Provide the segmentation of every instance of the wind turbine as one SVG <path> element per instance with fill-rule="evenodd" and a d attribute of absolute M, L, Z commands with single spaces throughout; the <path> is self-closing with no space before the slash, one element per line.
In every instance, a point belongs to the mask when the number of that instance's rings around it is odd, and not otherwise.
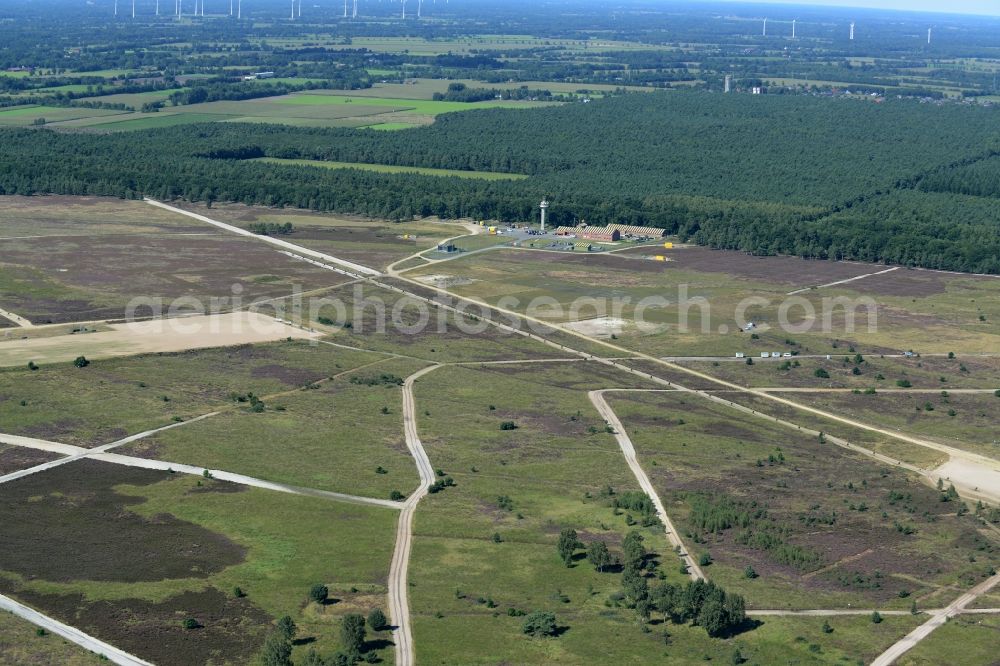
<path fill-rule="evenodd" d="M 796 35 L 796 21 L 797 20 L 793 19 L 792 24 L 792 36 L 791 34 L 792 39 L 795 39 Z"/>
<path fill-rule="evenodd" d="M 297 17 L 301 17 L 302 4 L 302 0 L 298 0 L 298 4 Z"/>
<path fill-rule="evenodd" d="M 156 7 L 155 12 L 156 16 L 159 16 L 159 0 L 156 0 Z"/>
<path fill-rule="evenodd" d="M 421 18 L 421 16 L 422 4 L 423 0 L 416 0 L 418 1 L 418 5 L 417 18 Z"/>
<path fill-rule="evenodd" d="M 293 21 L 295 18 L 295 0 L 291 0 L 291 15 L 290 17 Z"/>
<path fill-rule="evenodd" d="M 348 0 L 344 0 L 344 12 L 343 16 L 345 19 L 348 15 Z"/>
<path fill-rule="evenodd" d="M 402 18 L 404 21 L 406 17 L 405 6 L 406 4 L 406 0 L 401 0 L 402 6 Z"/>
<path fill-rule="evenodd" d="M 241 19 L 241 6 L 242 0 L 237 0 L 237 19 Z"/>
<path fill-rule="evenodd" d="M 358 0 L 353 0 L 353 7 L 352 18 L 357 18 L 358 14 Z"/>
<path fill-rule="evenodd" d="M 851 21 L 850 26 L 849 40 L 854 40 L 855 22 Z"/>
<path fill-rule="evenodd" d="M 119 1 L 115 0 L 114 5 L 114 16 L 117 17 L 118 15 L 118 2 Z"/>
<path fill-rule="evenodd" d="M 132 17 L 134 20 L 135 16 L 135 0 L 132 0 Z"/>
<path fill-rule="evenodd" d="M 763 23 L 762 36 L 766 36 L 767 34 L 766 30 L 767 26 L 767 18 L 763 18 Z"/>

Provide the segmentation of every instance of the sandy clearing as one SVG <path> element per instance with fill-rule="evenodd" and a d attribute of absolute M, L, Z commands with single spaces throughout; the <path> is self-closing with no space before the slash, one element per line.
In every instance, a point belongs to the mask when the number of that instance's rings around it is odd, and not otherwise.
<path fill-rule="evenodd" d="M 574 321 L 562 324 L 563 327 L 571 330 L 591 337 L 608 338 L 612 335 L 620 335 L 627 324 L 624 319 L 605 316 L 582 320 Z"/>
<path fill-rule="evenodd" d="M 174 352 L 197 349 L 274 341 L 287 338 L 313 339 L 323 335 L 283 323 L 259 313 L 237 312 L 110 325 L 111 330 L 81 335 L 70 335 L 12 340 L 0 342 L 0 367 L 24 365 L 31 361 L 38 363 L 68 362 L 82 355 L 90 359 L 106 358 L 158 352 Z"/>
<path fill-rule="evenodd" d="M 954 482 L 959 485 L 974 489 L 990 497 L 1000 497 L 1000 462 L 995 462 L 988 464 L 959 457 L 953 457 L 929 473 L 931 476 Z"/>

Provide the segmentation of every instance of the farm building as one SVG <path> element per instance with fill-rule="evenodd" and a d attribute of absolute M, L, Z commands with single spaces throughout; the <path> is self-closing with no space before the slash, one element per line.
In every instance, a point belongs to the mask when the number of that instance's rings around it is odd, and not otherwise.
<path fill-rule="evenodd" d="M 611 230 L 617 230 L 623 236 L 629 236 L 648 237 L 661 238 L 666 236 L 666 230 L 658 228 L 632 225 L 612 224 L 608 224 L 607 228 Z"/>
<path fill-rule="evenodd" d="M 574 235 L 579 238 L 584 240 L 599 241 L 619 241 L 621 238 L 621 232 L 617 229 L 612 229 L 610 225 L 603 227 L 581 226 L 577 227 L 559 226 L 554 232 L 555 235 L 565 236 Z"/>

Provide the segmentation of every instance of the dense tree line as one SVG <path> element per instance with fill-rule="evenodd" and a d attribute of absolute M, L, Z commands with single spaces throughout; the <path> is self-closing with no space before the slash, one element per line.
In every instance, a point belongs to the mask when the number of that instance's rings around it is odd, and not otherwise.
<path fill-rule="evenodd" d="M 100 136 L 0 129 L 0 192 L 28 194 L 42 192 L 229 201 L 355 213 L 397 219 L 432 215 L 520 221 L 534 218 L 541 197 L 550 197 L 552 223 L 617 222 L 661 227 L 697 243 L 761 254 L 785 253 L 814 258 L 853 259 L 979 272 L 1000 272 L 1000 239 L 994 198 L 961 194 L 960 180 L 985 195 L 984 182 L 995 182 L 997 160 L 986 158 L 1000 148 L 995 109 L 951 105 L 939 107 L 902 100 L 876 104 L 865 101 L 679 92 L 638 94 L 528 111 L 495 109 L 440 115 L 434 125 L 401 133 L 217 123 Z M 525 173 L 533 177 L 522 181 L 490 181 L 291 166 L 245 161 L 262 156 Z"/>

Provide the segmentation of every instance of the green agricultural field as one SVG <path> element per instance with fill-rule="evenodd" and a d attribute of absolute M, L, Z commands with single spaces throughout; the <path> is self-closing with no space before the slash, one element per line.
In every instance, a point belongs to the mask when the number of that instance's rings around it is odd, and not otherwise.
<path fill-rule="evenodd" d="M 953 586 L 964 589 L 981 580 L 997 558 L 989 538 L 978 533 L 978 519 L 957 516 L 953 503 L 940 501 L 938 492 L 916 477 L 786 428 L 683 394 L 661 393 L 610 393 L 607 397 L 636 446 L 638 457 L 693 552 L 710 552 L 713 563 L 704 570 L 710 578 L 745 595 L 751 608 L 909 608 L 912 598 L 929 599 Z M 758 575 L 749 580 L 743 572 L 750 565 Z"/>
<path fill-rule="evenodd" d="M 273 492 L 205 479 L 86 461 L 82 461 L 3 485 L 0 500 L 5 506 L 4 546 L 0 547 L 0 588 L 32 606 L 158 664 L 183 666 L 194 663 L 247 664 L 276 618 L 289 614 L 298 626 L 298 660 L 312 647 L 326 654 L 337 648 L 340 615 L 384 605 L 385 584 L 398 512 Z M 308 601 L 309 587 L 318 583 L 329 586 L 331 601 L 321 606 Z M 30 536 L 39 522 L 64 525 L 48 537 Z M 194 617 L 199 628 L 184 629 L 182 620 Z M 129 551 L 112 546 L 116 539 L 128 539 Z"/>
<path fill-rule="evenodd" d="M 320 345 L 315 347 L 301 341 L 93 361 L 87 368 L 77 368 L 70 364 L 44 365 L 34 372 L 24 368 L 0 369 L 0 422 L 4 433 L 29 436 L 89 447 L 107 443 L 129 435 L 174 423 L 176 418 L 185 419 L 221 409 L 244 409 L 244 404 L 235 402 L 231 396 L 253 393 L 267 400 L 267 396 L 292 391 L 319 380 L 376 360 L 378 356 Z"/>
<path fill-rule="evenodd" d="M 409 129 L 419 126 L 415 124 L 399 122 L 384 122 L 371 125 L 367 125 L 365 128 L 382 131 L 395 131 Z"/>
<path fill-rule="evenodd" d="M 31 107 L 17 107 L 6 109 L 0 109 L 0 126 L 32 126 L 37 119 L 44 119 L 46 123 L 55 123 L 85 118 L 102 117 L 112 117 L 125 112 L 115 110 L 68 107 L 29 106 Z"/>
<path fill-rule="evenodd" d="M 210 113 L 192 113 L 187 111 L 180 113 L 164 113 L 131 115 L 129 119 L 104 123 L 86 125 L 90 129 L 106 131 L 130 131 L 141 130 L 203 122 L 215 122 L 230 119 L 231 115 Z"/>
<path fill-rule="evenodd" d="M 138 93 L 125 93 L 106 95 L 90 98 L 86 98 L 80 101 L 87 101 L 108 103 L 112 104 L 119 103 L 138 108 L 147 103 L 167 100 L 172 93 L 184 91 L 182 87 L 181 89 L 161 90 Z"/>
<path fill-rule="evenodd" d="M 384 173 L 403 173 L 447 177 L 469 178 L 487 180 L 519 180 L 529 177 L 523 174 L 511 174 L 494 172 L 468 171 L 376 164 L 333 162 L 299 159 L 258 158 L 258 161 L 280 164 L 299 166 L 311 166 L 335 169 L 356 169 Z"/>
<path fill-rule="evenodd" d="M 428 364 L 423 362 L 372 355 L 373 360 L 354 370 L 342 371 L 339 377 L 312 390 L 302 390 L 266 400 L 267 409 L 260 414 L 237 409 L 191 425 L 167 431 L 123 448 L 122 452 L 252 476 L 270 481 L 310 488 L 387 499 L 393 489 L 409 495 L 418 484 L 416 469 L 404 443 L 401 418 L 402 392 L 393 379 L 405 377 Z"/>
<path fill-rule="evenodd" d="M 6 611 L 0 611 L 0 661 L 11 664 L 33 664 L 39 666 L 95 666 L 108 663 L 104 659 L 60 637 L 49 634 L 39 635 L 34 625 Z"/>
<path fill-rule="evenodd" d="M 307 94 L 297 93 L 273 99 L 279 103 L 295 106 L 300 105 L 343 105 L 354 104 L 356 98 L 361 106 L 388 107 L 393 111 L 405 111 L 427 115 L 434 115 L 450 112 L 489 108 L 530 108 L 548 105 L 546 103 L 512 100 L 492 100 L 472 103 L 439 101 L 422 99 L 386 98 L 353 95 L 354 91 L 311 91 Z"/>

